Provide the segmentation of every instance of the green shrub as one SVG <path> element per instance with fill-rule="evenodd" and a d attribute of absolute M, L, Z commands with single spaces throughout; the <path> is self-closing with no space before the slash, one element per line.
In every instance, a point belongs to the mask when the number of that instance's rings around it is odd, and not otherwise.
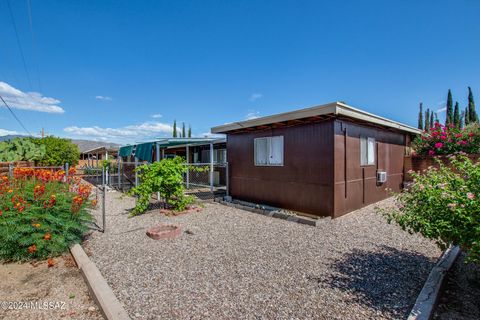
<path fill-rule="evenodd" d="M 36 259 L 43 259 L 60 255 L 67 251 L 72 243 L 80 242 L 83 235 L 87 230 L 91 217 L 86 208 L 89 203 L 88 198 L 91 188 L 71 179 L 68 183 L 56 180 L 58 175 L 52 176 L 38 170 L 28 177 L 24 175 L 18 178 L 1 177 L 0 185 L 0 260 L 9 261 L 22 261 Z M 32 179 L 34 174 L 37 179 Z"/>
<path fill-rule="evenodd" d="M 63 165 L 67 162 L 72 167 L 78 164 L 80 153 L 77 145 L 71 142 L 71 140 L 52 136 L 49 136 L 44 138 L 32 139 L 34 143 L 40 146 L 44 146 L 46 151 L 44 157 L 40 161 L 41 164 L 47 166 L 59 166 Z"/>
<path fill-rule="evenodd" d="M 178 157 L 172 159 L 164 159 L 159 162 L 139 166 L 136 170 L 139 174 L 139 178 L 141 182 L 138 186 L 130 190 L 130 194 L 138 197 L 136 205 L 131 214 L 132 216 L 140 214 L 146 211 L 153 193 L 159 192 L 161 197 L 165 200 L 166 205 L 173 210 L 180 211 L 184 210 L 188 204 L 192 203 L 193 197 L 185 196 L 184 191 L 183 175 L 185 174 L 187 169 L 182 158 Z"/>
<path fill-rule="evenodd" d="M 400 225 L 403 229 L 411 233 L 419 233 L 426 237 L 434 240 L 443 249 L 452 244 L 457 245 L 467 252 L 469 261 L 480 262 L 480 162 L 474 163 L 464 155 L 450 156 L 451 168 L 446 166 L 439 160 L 439 170 L 432 167 L 422 173 L 412 173 L 414 180 L 412 187 L 402 193 L 396 195 L 397 208 L 383 211 L 389 222 L 394 221 Z"/>

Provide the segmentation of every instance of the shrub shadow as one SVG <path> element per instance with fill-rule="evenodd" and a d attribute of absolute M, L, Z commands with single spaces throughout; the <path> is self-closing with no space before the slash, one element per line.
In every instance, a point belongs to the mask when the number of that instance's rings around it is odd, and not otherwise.
<path fill-rule="evenodd" d="M 379 246 L 375 252 L 356 249 L 330 264 L 331 271 L 328 275 L 311 279 L 317 282 L 320 287 L 330 287 L 348 293 L 347 300 L 381 312 L 385 315 L 397 319 L 407 317 L 417 298 L 429 273 L 436 261 L 418 253 L 400 250 L 387 246 Z"/>

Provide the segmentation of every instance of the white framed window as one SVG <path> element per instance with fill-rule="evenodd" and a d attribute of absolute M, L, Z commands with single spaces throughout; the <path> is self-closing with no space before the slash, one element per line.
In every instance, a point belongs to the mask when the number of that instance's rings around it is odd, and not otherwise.
<path fill-rule="evenodd" d="M 283 166 L 284 160 L 284 136 L 274 136 L 272 137 L 268 137 L 258 138 L 254 139 L 254 162 L 256 166 Z"/>
<path fill-rule="evenodd" d="M 361 166 L 372 165 L 376 164 L 375 163 L 375 139 L 370 137 L 360 137 L 360 157 Z"/>

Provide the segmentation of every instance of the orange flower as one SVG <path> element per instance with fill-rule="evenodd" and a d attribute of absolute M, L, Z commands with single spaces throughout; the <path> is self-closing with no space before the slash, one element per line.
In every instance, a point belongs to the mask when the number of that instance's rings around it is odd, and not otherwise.
<path fill-rule="evenodd" d="M 35 252 L 36 252 L 36 245 L 34 244 L 28 247 L 29 254 L 30 252 L 31 254 Z"/>
<path fill-rule="evenodd" d="M 50 240 L 51 238 L 51 234 L 48 233 L 44 235 L 43 239 L 46 240 Z"/>
<path fill-rule="evenodd" d="M 34 227 L 37 228 L 41 226 L 39 223 L 35 223 L 31 225 Z"/>
<path fill-rule="evenodd" d="M 55 264 L 55 260 L 52 258 L 48 258 L 47 260 L 47 264 L 49 268 L 54 266 Z"/>
<path fill-rule="evenodd" d="M 8 193 L 12 193 L 13 191 L 14 190 L 10 189 L 9 188 Z"/>

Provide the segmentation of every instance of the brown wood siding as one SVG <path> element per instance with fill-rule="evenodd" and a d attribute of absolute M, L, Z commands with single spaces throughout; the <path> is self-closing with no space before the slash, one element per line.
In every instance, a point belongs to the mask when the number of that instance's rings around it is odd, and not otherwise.
<path fill-rule="evenodd" d="M 275 128 L 259 131 L 228 134 L 227 139 L 227 156 L 229 165 L 230 187 L 230 193 L 232 197 L 249 201 L 322 216 L 332 215 L 333 209 L 333 131 L 333 120 L 307 124 L 284 128 Z M 274 136 L 284 136 L 284 166 L 254 166 L 254 138 Z"/>
<path fill-rule="evenodd" d="M 337 217 L 351 211 L 386 198 L 389 195 L 386 188 L 397 192 L 401 190 L 403 179 L 403 160 L 405 152 L 406 134 L 393 132 L 377 128 L 359 125 L 345 120 L 336 120 L 334 125 L 335 135 L 335 171 L 334 178 L 335 184 L 333 217 Z M 360 165 L 360 136 L 371 137 L 376 139 L 375 165 L 365 166 Z M 387 182 L 379 185 L 376 180 L 376 171 L 387 171 Z"/>

